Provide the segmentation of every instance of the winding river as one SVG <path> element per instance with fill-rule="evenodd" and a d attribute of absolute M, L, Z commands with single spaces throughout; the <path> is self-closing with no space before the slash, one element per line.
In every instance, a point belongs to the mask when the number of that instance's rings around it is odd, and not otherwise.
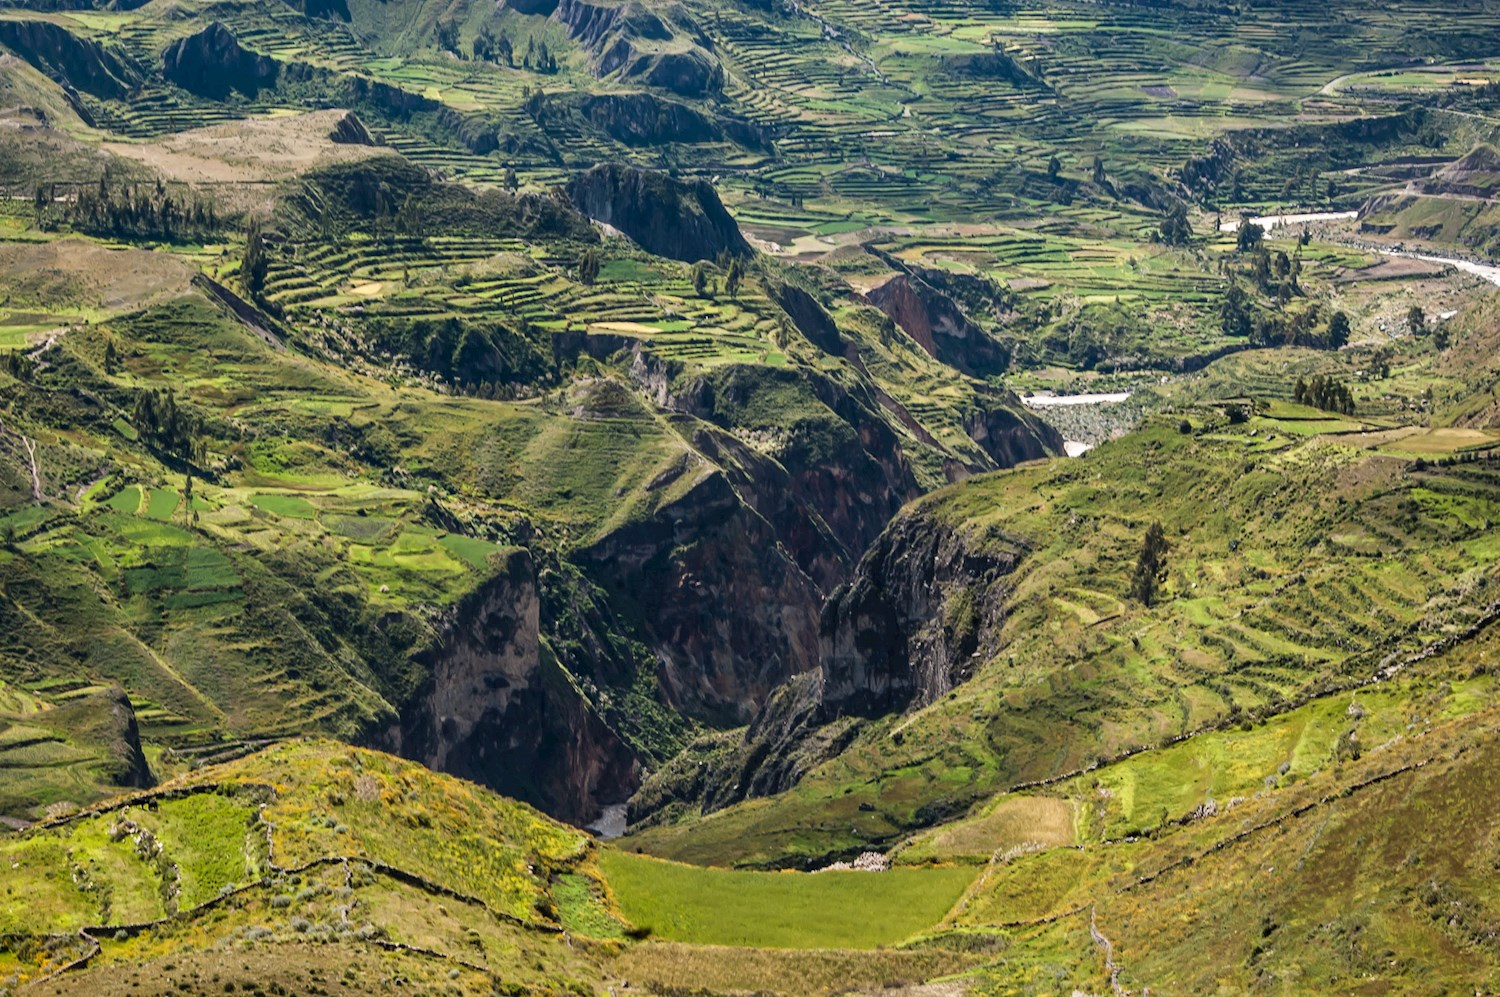
<path fill-rule="evenodd" d="M 1500 265 L 1413 251 L 1361 246 L 1357 248 L 1372 248 L 1380 254 L 1393 257 L 1404 257 L 1452 267 L 1479 277 L 1488 282 L 1500 287 Z M 1320 212 L 1284 214 L 1255 217 L 1248 219 L 1268 232 L 1278 227 L 1290 225 L 1352 220 L 1358 217 L 1357 211 L 1340 212 Z M 1220 223 L 1220 232 L 1236 232 L 1242 223 L 1240 218 Z"/>

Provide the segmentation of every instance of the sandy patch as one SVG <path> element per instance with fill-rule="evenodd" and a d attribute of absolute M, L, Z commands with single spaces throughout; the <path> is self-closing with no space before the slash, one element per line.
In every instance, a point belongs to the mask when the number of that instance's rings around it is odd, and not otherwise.
<path fill-rule="evenodd" d="M 375 155 L 393 154 L 389 148 L 335 143 L 328 135 L 347 112 L 335 109 L 297 114 L 259 117 L 165 135 L 146 143 L 110 141 L 101 147 L 117 155 L 139 161 L 171 179 L 191 183 L 273 183 L 319 166 L 368 158 Z"/>
<path fill-rule="evenodd" d="M 0 288 L 15 305 L 23 302 L 49 308 L 95 308 L 108 311 L 133 310 L 158 300 L 179 296 L 188 290 L 194 270 L 188 263 L 167 253 L 133 249 L 115 250 L 80 239 L 69 238 L 43 243 L 0 243 Z"/>

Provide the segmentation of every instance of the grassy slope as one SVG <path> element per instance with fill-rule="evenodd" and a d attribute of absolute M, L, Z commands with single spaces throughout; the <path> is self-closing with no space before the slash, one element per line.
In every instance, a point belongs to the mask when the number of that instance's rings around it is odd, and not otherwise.
<path fill-rule="evenodd" d="M 700 862 L 761 861 L 809 856 L 895 838 L 935 805 L 959 810 L 1008 785 L 1055 776 L 1181 734 L 1280 710 L 1311 693 L 1360 681 L 1481 619 L 1499 550 L 1488 527 L 1497 512 L 1492 462 L 1418 469 L 1407 459 L 1364 450 L 1358 437 L 1304 434 L 1275 419 L 1258 418 L 1239 428 L 1198 415 L 1193 433 L 1181 434 L 1175 420 L 1162 419 L 1079 460 L 977 478 L 919 502 L 908 514 L 936 517 L 978 545 L 1017 538 L 1030 549 L 1011 581 L 998 649 L 972 681 L 912 717 L 874 722 L 841 757 L 820 767 L 784 797 L 755 801 L 686 825 L 643 832 L 637 843 L 661 854 Z M 1172 545 L 1165 600 L 1148 611 L 1127 598 L 1128 576 L 1147 524 L 1160 519 Z M 1161 818 L 1142 813 L 1143 827 Z"/>
<path fill-rule="evenodd" d="M 772 873 L 703 869 L 610 850 L 601 853 L 600 867 L 623 914 L 636 925 L 665 940 L 757 948 L 863 948 L 894 944 L 937 923 L 974 876 L 972 868 L 897 870 L 883 874 L 858 872 Z"/>

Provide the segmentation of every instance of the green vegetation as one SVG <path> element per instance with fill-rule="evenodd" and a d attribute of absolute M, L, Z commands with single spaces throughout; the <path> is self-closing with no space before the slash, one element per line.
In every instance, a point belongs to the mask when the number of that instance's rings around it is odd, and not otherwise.
<path fill-rule="evenodd" d="M 892 944 L 927 930 L 940 921 L 975 874 L 971 868 L 899 869 L 884 873 L 837 871 L 818 873 L 773 873 L 702 869 L 606 849 L 600 856 L 600 866 L 625 917 L 643 931 L 667 940 L 719 945 L 779 948 L 866 948 Z"/>
<path fill-rule="evenodd" d="M 1500 16 L 1486 3 L 1053 3 L 1042 8 L 855 0 L 626 5 L 345 0 L 100 9 L 26 0 L 0 19 L 0 793 L 0 984 L 92 990 L 571 992 L 840 992 L 900 988 L 957 974 L 977 993 L 1493 988 L 1493 590 L 1500 577 L 1500 297 L 1485 261 L 1500 249 Z M 635 828 L 608 848 L 481 783 L 580 825 L 628 799 Z M 870 851 L 885 852 L 890 872 L 810 871 Z"/>

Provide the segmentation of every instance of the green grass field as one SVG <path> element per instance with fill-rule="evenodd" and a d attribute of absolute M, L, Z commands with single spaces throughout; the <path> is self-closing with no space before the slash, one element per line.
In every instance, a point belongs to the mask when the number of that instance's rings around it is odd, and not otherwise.
<path fill-rule="evenodd" d="M 975 875 L 971 868 L 893 869 L 883 873 L 849 872 L 800 873 L 735 871 L 687 866 L 609 849 L 601 853 L 599 862 L 622 913 L 632 924 L 662 939 L 703 944 L 795 949 L 866 948 L 892 945 L 932 928 L 943 917 Z"/>

